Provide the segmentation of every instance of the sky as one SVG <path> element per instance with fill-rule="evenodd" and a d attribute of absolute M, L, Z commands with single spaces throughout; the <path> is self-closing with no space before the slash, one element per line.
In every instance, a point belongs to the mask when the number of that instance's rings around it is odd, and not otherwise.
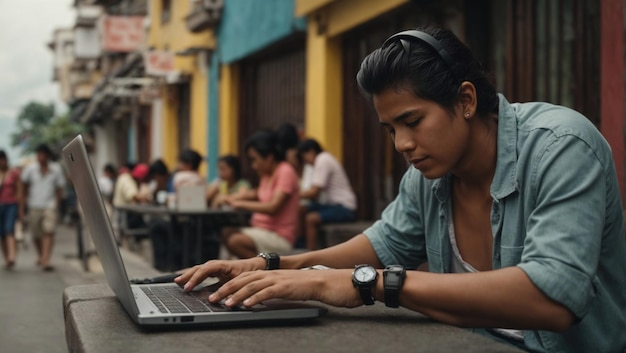
<path fill-rule="evenodd" d="M 67 105 L 60 101 L 58 85 L 52 81 L 52 71 L 53 55 L 47 44 L 52 38 L 52 33 L 56 28 L 73 26 L 76 14 L 72 5 L 74 0 L 0 0 L 0 148 L 8 152 L 11 164 L 16 164 L 20 158 L 20 150 L 10 146 L 10 135 L 15 129 L 15 121 L 21 107 L 31 101 L 37 101 L 45 103 L 55 102 L 57 113 L 62 113 L 68 110 Z"/>

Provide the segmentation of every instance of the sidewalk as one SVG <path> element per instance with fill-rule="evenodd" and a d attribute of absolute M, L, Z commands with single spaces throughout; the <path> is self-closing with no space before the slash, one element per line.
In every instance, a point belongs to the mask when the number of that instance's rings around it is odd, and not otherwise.
<path fill-rule="evenodd" d="M 74 226 L 60 225 L 56 234 L 52 261 L 55 271 L 45 273 L 35 264 L 37 259 L 36 250 L 29 240 L 19 246 L 16 265 L 11 272 L 0 267 L 0 316 L 2 320 L 0 324 L 0 352 L 24 353 L 43 352 L 53 353 L 60 352 L 67 352 L 65 337 L 62 298 L 63 290 L 69 286 L 83 284 L 107 283 L 96 255 L 90 257 L 89 266 L 90 272 L 85 272 L 81 263 L 76 256 L 77 252 L 76 228 Z M 146 268 L 148 265 L 143 258 L 122 249 L 122 253 L 130 278 L 134 278 L 133 269 Z"/>

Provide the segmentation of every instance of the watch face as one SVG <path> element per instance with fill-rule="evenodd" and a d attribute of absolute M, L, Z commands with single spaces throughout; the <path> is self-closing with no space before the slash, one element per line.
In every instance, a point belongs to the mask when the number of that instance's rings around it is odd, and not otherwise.
<path fill-rule="evenodd" d="M 368 282 L 373 281 L 376 277 L 377 273 L 375 269 L 373 267 L 369 266 L 358 267 L 354 272 L 354 278 L 360 282 Z"/>

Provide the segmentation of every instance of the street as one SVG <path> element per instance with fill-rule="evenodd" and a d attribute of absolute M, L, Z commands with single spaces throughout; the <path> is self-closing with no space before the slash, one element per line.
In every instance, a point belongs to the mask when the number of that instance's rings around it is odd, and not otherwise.
<path fill-rule="evenodd" d="M 45 272 L 36 265 L 36 250 L 28 239 L 20 245 L 16 265 L 11 272 L 0 268 L 0 316 L 3 320 L 0 324 L 0 352 L 21 353 L 44 352 L 48 353 L 67 352 L 64 324 L 62 300 L 63 290 L 68 286 L 74 285 L 100 283 L 106 281 L 96 257 L 92 255 L 90 263 L 90 272 L 85 272 L 76 256 L 76 228 L 65 225 L 59 225 L 55 238 L 52 263 L 56 269 L 51 272 Z M 124 258 L 135 256 L 131 261 L 141 261 L 138 256 L 122 251 Z"/>

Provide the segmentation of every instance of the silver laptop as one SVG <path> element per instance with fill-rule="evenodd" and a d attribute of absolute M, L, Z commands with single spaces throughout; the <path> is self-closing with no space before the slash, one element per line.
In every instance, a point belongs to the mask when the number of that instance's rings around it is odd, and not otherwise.
<path fill-rule="evenodd" d="M 255 323 L 314 319 L 325 313 L 327 309 L 306 303 L 281 300 L 271 300 L 251 308 L 238 308 L 230 309 L 218 304 L 210 304 L 207 299 L 212 288 L 208 286 L 187 293 L 174 283 L 147 284 L 139 285 L 130 283 L 115 238 L 82 137 L 79 135 L 63 148 L 63 156 L 79 202 L 82 208 L 86 224 L 92 237 L 109 285 L 131 318 L 141 326 L 148 327 L 180 326 L 222 324 L 255 324 Z"/>
<path fill-rule="evenodd" d="M 185 185 L 178 188 L 176 196 L 177 207 L 178 211 L 202 211 L 207 209 L 206 188 L 204 185 Z"/>

